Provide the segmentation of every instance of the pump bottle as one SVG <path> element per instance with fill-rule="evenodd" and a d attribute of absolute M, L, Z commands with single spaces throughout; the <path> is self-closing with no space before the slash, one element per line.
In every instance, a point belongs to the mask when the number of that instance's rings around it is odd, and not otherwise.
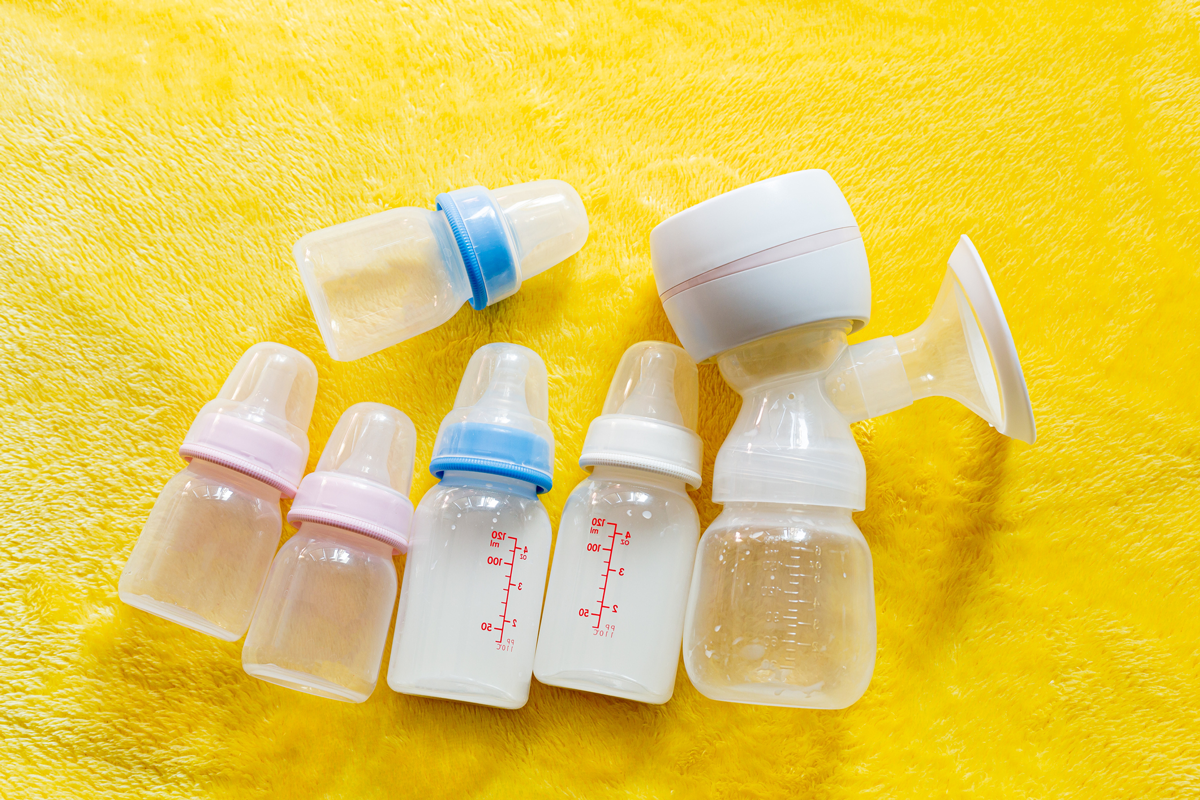
<path fill-rule="evenodd" d="M 940 394 L 960 401 L 1006 435 L 1033 443 L 1036 434 L 1029 396 L 1008 325 L 982 261 L 965 235 L 958 243 L 929 320 L 911 333 L 849 345 L 846 336 L 867 324 L 870 312 L 870 275 L 859 226 L 841 192 L 826 171 L 809 170 L 766 180 L 709 200 L 664 221 L 651 234 L 652 264 L 665 310 L 686 350 L 699 362 L 714 358 L 725 380 L 743 397 L 740 412 L 715 461 L 712 499 L 725 508 L 704 533 L 698 549 L 686 613 L 683 644 L 684 663 L 694 685 L 708 697 L 732 702 L 829 709 L 848 707 L 866 691 L 875 664 L 876 634 L 871 555 L 851 513 L 865 508 L 866 470 L 849 424 L 902 408 L 921 398 Z"/>
<path fill-rule="evenodd" d="M 513 709 L 522 707 L 528 698 L 552 536 L 549 518 L 538 496 L 552 487 L 554 438 L 548 425 L 547 371 L 540 357 L 529 348 L 499 342 L 479 348 L 468 363 L 453 409 L 441 423 L 429 470 L 441 481 L 426 493 L 416 509 L 402 587 L 387 682 L 394 691 Z"/>
<path fill-rule="evenodd" d="M 480 185 L 439 195 L 435 212 L 419 208 L 397 208 L 307 234 L 297 242 L 292 251 L 327 349 L 334 360 L 348 361 L 363 357 L 432 329 L 448 321 L 467 300 L 478 311 L 516 293 L 523 282 L 566 259 L 581 249 L 588 235 L 588 220 L 580 197 L 567 182 L 544 179 L 490 191 Z"/>
<path fill-rule="evenodd" d="M 125 603 L 226 641 L 238 640 L 246 631 L 282 532 L 281 496 L 294 497 L 308 456 L 307 431 L 317 390 L 317 371 L 308 357 L 285 345 L 266 342 L 254 345 L 242 355 L 216 398 L 202 408 L 186 435 L 179 452 L 189 465 L 167 483 L 157 500 L 118 582 L 119 596 Z"/>
<path fill-rule="evenodd" d="M 701 441 L 695 430 L 698 405 L 697 369 L 685 350 L 674 345 L 651 341 L 632 345 L 621 358 L 601 415 L 590 424 L 579 463 L 595 470 L 569 495 L 559 528 L 534 667 L 535 676 L 542 683 L 650 703 L 665 703 L 672 696 L 679 657 L 685 604 L 699 534 L 699 519 L 686 488 L 700 485 Z"/>
<path fill-rule="evenodd" d="M 248 673 L 268 682 L 322 697 L 349 702 L 364 702 L 375 688 L 396 597 L 398 581 L 392 553 L 406 551 L 413 506 L 409 500 L 416 440 L 415 428 L 407 416 L 395 408 L 377 403 L 358 403 L 345 411 L 332 433 L 315 471 L 303 479 L 287 520 L 300 528 L 276 555 L 242 650 L 243 666 Z"/>

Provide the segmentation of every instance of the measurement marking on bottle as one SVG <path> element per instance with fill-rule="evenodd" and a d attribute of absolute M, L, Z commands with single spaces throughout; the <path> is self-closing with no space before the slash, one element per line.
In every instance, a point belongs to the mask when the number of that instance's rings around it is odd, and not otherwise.
<path fill-rule="evenodd" d="M 605 535 L 609 540 L 606 547 L 601 543 L 589 542 L 586 546 L 587 552 L 606 553 L 602 575 L 603 582 L 598 588 L 601 597 L 596 601 L 598 608 L 594 615 L 595 623 L 592 627 L 596 635 L 611 636 L 615 633 L 615 626 L 611 624 L 601 627 L 604 613 L 607 609 L 612 613 L 618 613 L 618 604 L 607 604 L 607 593 L 611 577 L 614 573 L 619 577 L 624 575 L 624 568 L 614 568 L 612 564 L 615 548 L 619 545 L 629 545 L 631 537 L 630 532 L 619 532 L 616 524 L 601 518 L 593 518 L 590 531 L 591 535 Z M 579 617 L 590 619 L 594 616 L 589 608 L 580 608 Z M 605 527 L 612 527 L 611 533 L 600 534 Z"/>
<path fill-rule="evenodd" d="M 512 570 L 516 568 L 517 558 L 517 537 L 508 533 L 508 539 L 512 540 L 512 548 L 509 552 L 509 561 L 502 561 L 500 565 L 509 567 L 509 577 L 504 580 L 504 605 L 500 611 L 500 621 L 499 636 L 496 640 L 496 644 L 504 645 L 504 628 L 510 625 L 516 626 L 516 619 L 509 619 L 509 598 L 512 593 L 512 587 L 519 585 L 512 580 Z M 509 643 L 512 643 L 510 638 Z"/>

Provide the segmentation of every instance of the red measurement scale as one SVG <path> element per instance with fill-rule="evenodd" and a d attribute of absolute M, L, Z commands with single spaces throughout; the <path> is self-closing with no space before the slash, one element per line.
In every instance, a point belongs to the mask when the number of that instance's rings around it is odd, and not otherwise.
<path fill-rule="evenodd" d="M 522 582 L 514 582 L 513 577 L 516 561 L 528 559 L 528 548 L 519 548 L 517 537 L 498 531 L 492 531 L 489 548 L 501 548 L 504 541 L 512 541 L 512 546 L 508 554 L 509 561 L 503 561 L 503 556 L 487 556 L 487 563 L 491 566 L 507 567 L 508 571 L 504 581 L 502 609 L 499 615 L 501 622 L 500 627 L 496 628 L 493 623 L 481 623 L 481 630 L 499 633 L 495 642 L 498 650 L 511 651 L 515 642 L 512 638 L 505 640 L 504 635 L 506 628 L 510 626 L 515 627 L 517 620 L 508 616 L 511 593 L 513 589 L 522 590 Z"/>
<path fill-rule="evenodd" d="M 600 535 L 603 530 L 609 540 L 605 548 L 602 542 L 589 542 L 586 549 L 590 552 L 602 552 L 607 554 L 603 563 L 602 584 L 599 588 L 601 594 L 596 602 L 598 608 L 594 615 L 595 623 L 592 627 L 599 635 L 605 610 L 609 610 L 614 614 L 618 612 L 618 604 L 607 604 L 607 593 L 613 573 L 620 577 L 624 575 L 624 568 L 613 568 L 612 563 L 616 546 L 626 546 L 630 544 L 631 534 L 627 531 L 623 534 L 618 531 L 617 525 L 602 518 L 593 518 L 590 531 L 591 535 Z M 585 618 L 593 618 L 590 609 L 582 608 L 579 615 Z M 604 529 L 609 527 L 613 528 L 610 534 Z"/>

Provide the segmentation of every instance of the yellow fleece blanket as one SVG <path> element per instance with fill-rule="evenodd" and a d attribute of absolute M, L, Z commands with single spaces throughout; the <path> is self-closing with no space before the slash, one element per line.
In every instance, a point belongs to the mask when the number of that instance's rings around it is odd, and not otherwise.
<path fill-rule="evenodd" d="M 1194 0 L 1016 3 L 1002 9 L 975 2 L 504 2 L 500 0 L 0 0 L 0 451 L 3 533 L 0 546 L 0 796 L 7 798 L 758 797 L 1194 797 L 1200 794 L 1200 585 L 1198 577 L 1200 300 L 1200 8 Z M 846 711 L 820 712 L 718 704 L 696 693 L 681 667 L 674 699 L 660 708 L 536 685 L 519 712 L 396 695 L 383 682 L 362 706 L 319 700 L 257 681 L 241 671 L 240 650 L 129 608 L 117 601 L 116 580 L 160 488 L 182 465 L 174 453 L 191 419 L 251 343 L 274 339 L 311 354 L 321 372 L 309 469 L 343 408 L 366 399 L 398 405 L 420 431 L 415 499 L 434 483 L 423 467 L 471 352 L 488 341 L 512 341 L 535 348 L 548 363 L 557 460 L 554 490 L 544 498 L 556 524 L 568 491 L 585 475 L 575 461 L 622 350 L 642 338 L 675 340 L 654 290 L 647 235 L 658 221 L 710 196 L 780 172 L 825 167 L 855 209 L 873 269 L 874 317 L 860 338 L 907 331 L 924 319 L 958 235 L 970 234 L 990 268 L 1022 358 L 1041 434 L 1035 448 L 1004 439 L 958 404 L 937 398 L 855 427 L 868 466 L 868 510 L 855 516 L 874 552 L 880 655 L 867 695 Z M 353 364 L 327 358 L 289 252 L 302 233 L 395 206 L 432 206 L 436 193 L 477 183 L 493 187 L 549 176 L 570 181 L 586 200 L 592 231 L 584 250 L 491 309 L 462 311 L 443 328 Z M 718 512 L 710 493 L 713 458 L 739 402 L 712 367 L 701 368 L 706 485 L 694 494 L 706 526 Z"/>

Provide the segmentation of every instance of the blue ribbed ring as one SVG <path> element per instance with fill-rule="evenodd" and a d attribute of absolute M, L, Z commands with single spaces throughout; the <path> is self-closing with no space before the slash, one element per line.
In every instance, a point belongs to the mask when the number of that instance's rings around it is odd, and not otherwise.
<path fill-rule="evenodd" d="M 462 256 L 472 291 L 471 306 L 478 311 L 490 303 L 513 294 L 520 286 L 519 259 L 505 230 L 501 212 L 485 187 L 477 186 L 437 195 L 437 208 L 444 212 Z"/>

